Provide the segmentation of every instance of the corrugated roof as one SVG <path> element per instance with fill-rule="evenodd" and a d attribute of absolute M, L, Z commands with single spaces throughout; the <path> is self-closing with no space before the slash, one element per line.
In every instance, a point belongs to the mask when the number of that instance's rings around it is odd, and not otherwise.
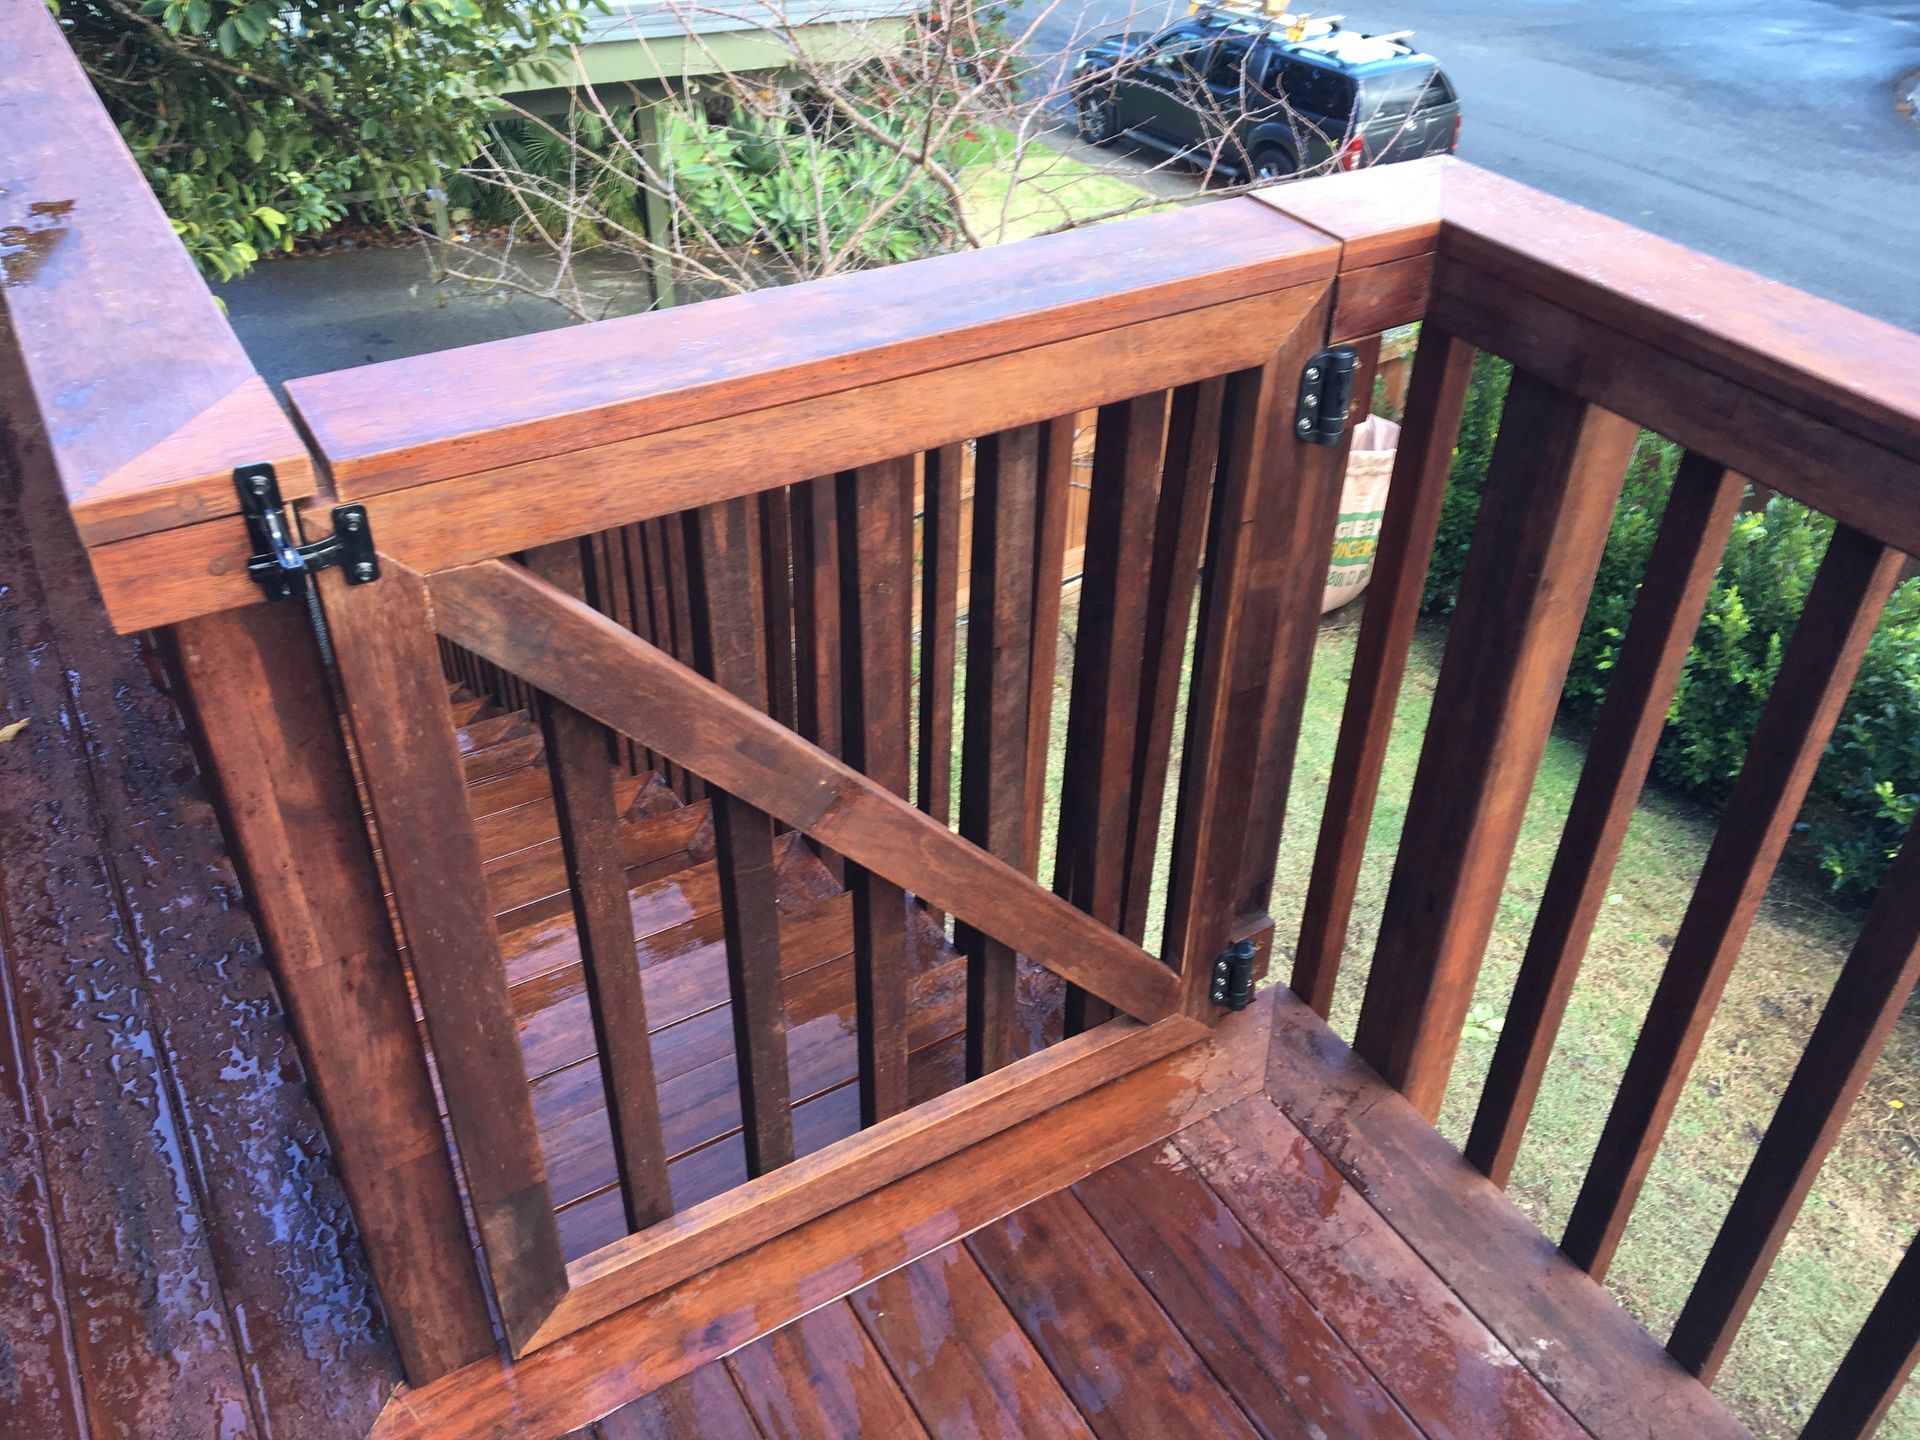
<path fill-rule="evenodd" d="M 911 16 L 927 9 L 926 0 L 780 0 L 779 4 L 756 0 L 643 0 L 623 5 L 615 0 L 611 13 L 592 20 L 584 43 L 640 39 L 662 39 L 729 32 L 862 24 Z"/>

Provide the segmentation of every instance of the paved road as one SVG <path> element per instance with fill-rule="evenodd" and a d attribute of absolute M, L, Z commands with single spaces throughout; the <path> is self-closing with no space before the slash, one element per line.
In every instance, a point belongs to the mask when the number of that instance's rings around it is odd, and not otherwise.
<path fill-rule="evenodd" d="M 1414 27 L 1417 42 L 1440 57 L 1461 92 L 1466 112 L 1461 157 L 1725 259 L 1920 332 L 1920 124 L 1895 110 L 1897 81 L 1920 68 L 1920 4 L 1855 0 L 1326 0 L 1354 26 L 1376 32 Z M 1035 52 L 1053 56 L 1115 29 L 1153 27 L 1186 10 L 1185 1 L 1059 0 L 1032 32 Z M 1025 0 L 1035 15 L 1044 0 Z"/>

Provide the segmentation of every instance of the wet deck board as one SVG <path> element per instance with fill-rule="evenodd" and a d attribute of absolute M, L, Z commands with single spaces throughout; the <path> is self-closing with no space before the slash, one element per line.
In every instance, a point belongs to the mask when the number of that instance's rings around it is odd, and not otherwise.
<path fill-rule="evenodd" d="M 626 810 L 622 826 L 629 857 L 651 856 L 645 871 L 630 870 L 630 907 L 648 1012 L 653 1065 L 665 1121 L 670 1183 L 677 1210 L 722 1193 L 747 1179 L 718 882 L 705 801 L 683 806 L 656 778 L 616 782 Z M 626 1234 L 586 986 L 564 892 L 531 912 L 522 893 L 505 903 L 496 872 L 495 898 L 507 905 L 500 947 L 565 1253 L 575 1259 Z M 788 833 L 776 842 L 777 905 L 785 985 L 796 1154 L 809 1154 L 859 1129 L 857 1032 L 850 898 L 807 844 Z M 953 1089 L 964 1080 L 965 965 L 938 924 L 906 899 L 911 985 L 908 1081 L 915 1104 Z M 490 866 L 540 867 L 564 891 L 564 872 L 546 854 L 555 848 L 554 815 L 537 751 L 521 756 L 522 769 L 497 774 L 490 766 L 468 787 Z M 1062 987 L 1044 972 L 1025 966 L 1019 978 L 1016 1049 L 1024 1055 L 1059 1034 Z M 504 783 L 513 785 L 514 808 L 482 815 Z M 468 761 L 519 741 L 497 738 L 473 748 Z M 495 715 L 481 722 L 487 736 L 516 734 Z"/>
<path fill-rule="evenodd" d="M 50 474 L 16 466 L 32 447 L 0 444 L 0 726 L 26 722 L 0 749 L 0 1118 L 0 1253 L 0 1433 L 166 1437 L 298 1432 L 324 1439 L 364 1434 L 399 1377 L 322 1130 L 180 714 L 142 643 L 112 636 Z"/>
<path fill-rule="evenodd" d="M 883 1278 L 600 1422 L 600 1440 L 689 1440 L 706 1435 L 1024 1437 L 1360 1437 L 1550 1437 L 1584 1434 L 1547 1391 L 1457 1301 L 1359 1194 L 1302 1168 L 1292 1155 L 1298 1133 L 1264 1095 L 1222 1113 L 1253 1136 L 1242 1146 L 1222 1143 L 1218 1126 L 1201 1123 Z M 1257 1208 L 1246 1197 L 1269 1188 L 1292 1192 L 1281 1204 Z"/>

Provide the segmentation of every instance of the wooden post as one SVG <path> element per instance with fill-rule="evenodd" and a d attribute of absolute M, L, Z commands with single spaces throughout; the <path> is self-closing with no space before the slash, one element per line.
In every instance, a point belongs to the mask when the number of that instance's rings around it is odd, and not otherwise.
<path fill-rule="evenodd" d="M 409 1383 L 420 1384 L 493 1352 L 494 1340 L 449 1157 L 351 768 L 306 611 L 297 605 L 260 605 L 181 623 L 172 632 L 188 701 L 224 803 L 227 831 L 321 1110 Z"/>
<path fill-rule="evenodd" d="M 507 1335 L 518 1349 L 567 1290 L 566 1270 L 478 840 L 455 739 L 432 665 L 434 614 L 423 578 L 385 556 L 378 584 L 351 587 L 334 571 L 323 572 L 319 590 L 335 648 L 340 682 L 400 915 L 476 1222 Z"/>
<path fill-rule="evenodd" d="M 667 173 L 656 110 L 659 101 L 634 106 L 636 137 L 644 161 L 655 177 L 664 179 Z M 649 241 L 658 246 L 670 248 L 672 221 L 665 197 L 656 186 L 642 185 L 640 189 L 643 204 L 645 233 Z M 671 258 L 655 253 L 649 259 L 649 273 L 655 309 L 671 308 L 677 304 L 676 279 Z"/>
<path fill-rule="evenodd" d="M 1312 306 L 1266 364 L 1228 376 L 1222 404 L 1222 431 L 1210 520 L 1177 812 L 1163 958 L 1182 967 L 1183 1006 L 1190 1015 L 1211 1016 L 1210 985 L 1213 957 L 1241 931 L 1236 903 L 1253 809 L 1249 780 L 1258 767 L 1270 685 L 1284 683 L 1296 658 L 1277 653 L 1275 606 L 1291 591 L 1288 567 L 1332 541 L 1340 479 L 1325 466 L 1306 467 L 1291 429 L 1293 398 L 1304 363 L 1322 342 L 1330 308 L 1324 299 Z"/>

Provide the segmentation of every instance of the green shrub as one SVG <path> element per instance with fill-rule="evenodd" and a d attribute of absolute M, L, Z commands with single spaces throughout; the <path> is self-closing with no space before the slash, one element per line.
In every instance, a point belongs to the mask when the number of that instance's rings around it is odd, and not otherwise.
<path fill-rule="evenodd" d="M 1717 808 L 1730 791 L 1829 539 L 1834 522 L 1788 498 L 1777 496 L 1737 519 L 1653 762 L 1657 780 Z M 1873 639 L 1816 775 L 1797 830 L 1795 848 L 1827 873 L 1837 891 L 1866 896 L 1877 888 L 1920 806 L 1920 580 L 1899 586 Z M 1599 710 L 1628 624 L 1680 456 L 1679 447 L 1643 432 L 1627 476 L 1562 696 L 1562 714 L 1589 721 Z M 1453 610 L 1511 371 L 1504 362 L 1482 355 L 1476 363 L 1425 593 L 1427 612 L 1441 616 Z"/>
<path fill-rule="evenodd" d="M 670 250 L 738 246 L 800 262 L 847 249 L 837 269 L 855 269 L 897 262 L 947 249 L 957 227 L 952 199 L 899 150 L 910 122 L 877 106 L 862 114 L 885 141 L 814 107 L 797 106 L 790 114 L 712 120 L 699 103 L 672 97 L 655 106 L 660 138 L 657 176 L 643 166 L 638 117 L 632 107 L 578 108 L 557 122 L 510 115 L 492 122 L 486 154 L 454 179 L 447 192 L 454 208 L 490 225 L 531 220 L 548 233 L 566 230 L 580 248 L 641 234 L 644 186 L 671 187 L 666 217 L 677 233 L 652 238 Z"/>
<path fill-rule="evenodd" d="M 583 34 L 589 0 L 180 0 L 57 0 L 54 13 L 186 248 L 208 276 L 225 280 L 244 272 L 261 255 L 328 227 L 354 208 L 388 221 L 473 156 L 495 87 Z"/>

